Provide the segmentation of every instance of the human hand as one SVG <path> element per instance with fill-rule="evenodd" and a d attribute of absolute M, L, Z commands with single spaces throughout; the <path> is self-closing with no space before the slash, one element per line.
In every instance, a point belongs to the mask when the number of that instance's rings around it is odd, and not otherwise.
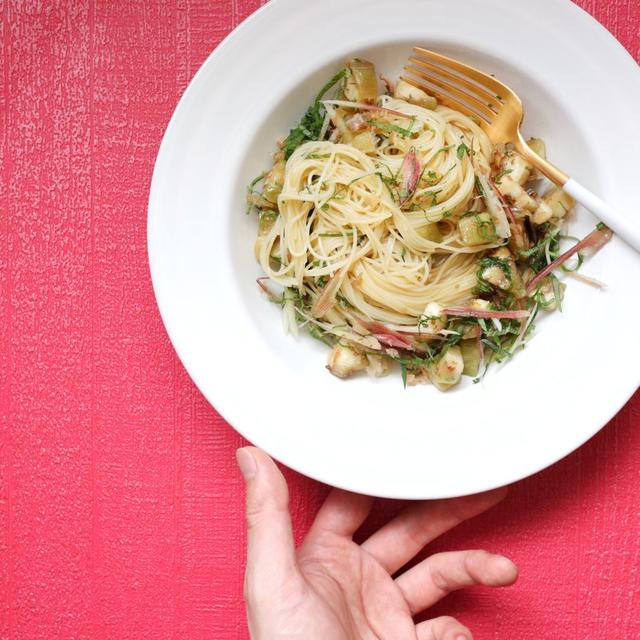
<path fill-rule="evenodd" d="M 295 551 L 288 505 L 288 489 L 284 478 L 274 462 L 260 449 L 248 447 L 237 451 L 238 463 L 247 484 L 248 555 L 245 579 L 245 596 L 250 634 L 254 640 L 472 640 L 471 632 L 453 617 L 443 616 L 416 624 L 412 618 L 452 591 L 477 584 L 497 587 L 511 584 L 517 579 L 517 567 L 505 557 L 478 550 L 436 553 L 393 579 L 394 574 L 421 551 L 425 545 L 461 522 L 486 510 L 501 500 L 507 492 L 502 489 L 463 498 L 417 503 L 409 506 L 359 546 L 351 538 L 369 514 L 374 498 L 334 489 L 330 492 L 300 548 Z"/>

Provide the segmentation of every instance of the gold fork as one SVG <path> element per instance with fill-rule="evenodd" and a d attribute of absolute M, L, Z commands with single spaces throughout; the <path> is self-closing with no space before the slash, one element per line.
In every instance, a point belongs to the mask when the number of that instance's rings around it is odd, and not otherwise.
<path fill-rule="evenodd" d="M 632 224 L 631 220 L 532 150 L 525 141 L 520 131 L 524 113 L 522 102 L 514 91 L 494 77 L 449 57 L 420 47 L 414 47 L 414 54 L 405 67 L 402 79 L 436 97 L 441 103 L 476 119 L 494 144 L 503 143 L 512 143 L 517 151 L 532 165 L 602 220 L 636 250 L 640 252 L 640 226 Z"/>

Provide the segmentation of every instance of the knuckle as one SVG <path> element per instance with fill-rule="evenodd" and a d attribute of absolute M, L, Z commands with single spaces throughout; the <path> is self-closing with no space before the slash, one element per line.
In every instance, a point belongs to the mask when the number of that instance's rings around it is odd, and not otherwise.
<path fill-rule="evenodd" d="M 459 640 L 461 635 L 468 640 L 472 640 L 472 635 L 468 628 L 461 624 L 457 622 L 455 626 L 451 628 L 446 637 L 445 640 Z"/>
<path fill-rule="evenodd" d="M 417 549 L 423 548 L 427 539 L 428 533 L 422 522 L 407 518 L 403 524 L 404 526 L 404 534 L 408 539 L 411 546 Z"/>
<path fill-rule="evenodd" d="M 469 501 L 468 498 L 459 498 L 453 500 L 447 504 L 447 509 L 449 517 L 454 521 L 459 522 L 463 522 L 470 518 L 473 514 L 473 510 Z"/>
<path fill-rule="evenodd" d="M 453 587 L 449 578 L 438 565 L 432 564 L 429 567 L 429 572 L 431 581 L 436 588 L 437 589 L 444 594 L 448 594 L 452 591 Z M 443 618 L 449 619 L 449 617 L 445 617 Z"/>
<path fill-rule="evenodd" d="M 471 550 L 465 554 L 463 561 L 463 567 L 466 574 L 473 580 L 477 582 L 480 578 L 479 573 L 483 565 L 491 556 L 491 554 L 483 550 Z"/>

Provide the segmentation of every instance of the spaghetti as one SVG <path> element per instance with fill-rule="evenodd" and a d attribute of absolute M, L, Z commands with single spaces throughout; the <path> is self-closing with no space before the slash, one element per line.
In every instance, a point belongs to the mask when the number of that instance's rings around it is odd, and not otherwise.
<path fill-rule="evenodd" d="M 474 376 L 493 359 L 508 358 L 530 333 L 537 310 L 560 307 L 563 287 L 551 273 L 530 291 L 526 284 L 558 257 L 561 222 L 574 203 L 556 187 L 541 197 L 526 187 L 534 175 L 512 148 L 494 148 L 484 131 L 472 118 L 437 103 L 432 97 L 400 80 L 389 94 L 378 96 L 373 64 L 355 58 L 327 85 L 274 156 L 274 167 L 263 178 L 262 191 L 250 188 L 249 201 L 259 212 L 259 230 L 255 252 L 267 280 L 283 288 L 279 295 L 261 280 L 262 287 L 283 306 L 285 330 L 295 333 L 302 323 L 313 335 L 332 346 L 328 365 L 331 372 L 343 378 L 363 369 L 374 375 L 385 375 L 394 361 L 399 362 L 405 383 L 431 382 L 443 390 L 457 383 L 463 373 Z M 339 86 L 339 99 L 323 99 L 333 84 Z"/>

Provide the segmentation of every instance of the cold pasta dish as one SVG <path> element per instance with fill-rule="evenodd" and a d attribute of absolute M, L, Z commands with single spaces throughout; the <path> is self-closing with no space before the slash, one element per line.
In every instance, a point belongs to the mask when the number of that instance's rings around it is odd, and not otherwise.
<path fill-rule="evenodd" d="M 323 87 L 298 124 L 277 146 L 271 169 L 255 179 L 248 188 L 249 210 L 257 213 L 258 226 L 255 254 L 265 275 L 257 281 L 268 297 L 282 307 L 285 331 L 296 334 L 301 326 L 329 347 L 327 369 L 342 379 L 361 372 L 378 377 L 397 369 L 405 385 L 429 383 L 444 391 L 459 382 L 463 374 L 479 380 L 491 362 L 508 360 L 530 337 L 538 314 L 561 309 L 567 274 L 597 285 L 597 281 L 575 274 L 586 255 L 606 243 L 612 232 L 602 225 L 561 254 L 560 241 L 571 240 L 564 229 L 575 202 L 558 187 L 546 184 L 510 145 L 493 145 L 477 121 L 446 106 L 404 80 L 379 82 L 373 63 L 353 58 Z M 528 142 L 542 156 L 546 145 L 538 138 Z"/>

